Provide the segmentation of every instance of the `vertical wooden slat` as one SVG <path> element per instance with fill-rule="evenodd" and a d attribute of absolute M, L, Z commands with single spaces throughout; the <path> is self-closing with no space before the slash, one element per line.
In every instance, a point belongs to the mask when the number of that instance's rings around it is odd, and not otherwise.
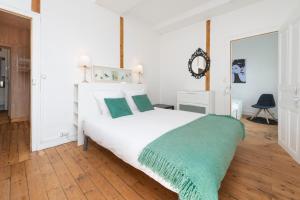
<path fill-rule="evenodd" d="M 120 17 L 120 68 L 124 68 L 124 18 L 122 17 Z"/>
<path fill-rule="evenodd" d="M 40 0 L 32 0 L 32 3 L 31 8 L 33 12 L 41 13 L 40 12 Z"/>
<path fill-rule="evenodd" d="M 206 23 L 206 51 L 209 57 L 210 57 L 210 53 L 211 39 L 211 20 L 207 20 Z M 210 89 L 210 70 L 209 70 L 206 75 L 205 88 L 206 91 L 209 91 Z"/>

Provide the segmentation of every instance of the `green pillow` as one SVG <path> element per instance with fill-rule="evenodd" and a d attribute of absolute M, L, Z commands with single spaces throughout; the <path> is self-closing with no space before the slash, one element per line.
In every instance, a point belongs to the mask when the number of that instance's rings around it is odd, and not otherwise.
<path fill-rule="evenodd" d="M 144 111 L 154 110 L 153 106 L 150 101 L 147 95 L 146 94 L 144 95 L 140 95 L 132 96 L 133 100 L 135 103 L 140 112 L 146 112 Z"/>
<path fill-rule="evenodd" d="M 112 118 L 116 118 L 124 116 L 131 115 L 133 114 L 129 107 L 129 106 L 125 98 L 104 98 L 104 100 L 109 110 L 112 117 Z"/>

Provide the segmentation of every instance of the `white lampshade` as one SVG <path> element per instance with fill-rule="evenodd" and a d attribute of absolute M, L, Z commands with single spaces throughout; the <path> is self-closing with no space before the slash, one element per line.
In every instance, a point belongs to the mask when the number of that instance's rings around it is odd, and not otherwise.
<path fill-rule="evenodd" d="M 143 66 L 141 65 L 137 65 L 134 69 L 134 70 L 136 73 L 143 74 Z"/>
<path fill-rule="evenodd" d="M 79 66 L 82 67 L 86 67 L 84 68 L 90 67 L 91 61 L 89 57 L 89 56 L 84 55 L 80 57 L 79 62 Z"/>

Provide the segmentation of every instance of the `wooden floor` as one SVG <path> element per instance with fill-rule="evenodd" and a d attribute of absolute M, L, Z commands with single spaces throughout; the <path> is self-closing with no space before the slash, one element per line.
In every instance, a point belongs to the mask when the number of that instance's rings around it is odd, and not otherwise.
<path fill-rule="evenodd" d="M 140 200 L 145 199 L 170 200 L 177 199 L 177 195 L 164 188 L 154 181 L 118 159 L 109 152 L 93 143 L 87 152 L 83 152 L 74 142 L 35 153 L 29 153 L 29 127 L 28 123 L 0 124 L 0 151 L 1 155 L 0 166 L 0 199 L 31 199 L 35 200 L 52 199 L 89 199 L 112 200 Z M 300 199 L 300 168 L 277 144 L 277 127 L 256 124 L 244 120 L 247 131 L 247 139 L 239 145 L 236 155 L 222 184 L 219 194 L 221 200 L 233 199 L 238 200 L 248 199 L 259 200 L 269 199 L 292 200 Z"/>
<path fill-rule="evenodd" d="M 10 121 L 8 116 L 8 112 L 6 111 L 0 111 L 0 124 L 4 124 L 9 122 Z"/>

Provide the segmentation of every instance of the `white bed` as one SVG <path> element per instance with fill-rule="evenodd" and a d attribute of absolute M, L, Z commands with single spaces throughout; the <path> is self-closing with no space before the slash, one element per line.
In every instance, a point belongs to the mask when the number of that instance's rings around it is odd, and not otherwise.
<path fill-rule="evenodd" d="M 169 184 L 150 170 L 143 166 L 138 161 L 138 157 L 145 146 L 165 133 L 176 128 L 192 121 L 202 116 L 202 114 L 161 109 L 158 108 L 154 110 L 141 113 L 135 113 L 134 115 L 113 119 L 106 117 L 96 118 L 92 116 L 86 119 L 83 126 L 85 134 L 98 144 L 109 150 L 122 160 L 134 167 L 142 171 L 155 180 L 167 188 L 175 192 L 177 191 Z"/>
<path fill-rule="evenodd" d="M 194 113 L 182 111 L 167 110 L 158 108 L 152 111 L 134 113 L 133 115 L 113 119 L 110 117 L 100 114 L 98 105 L 97 105 L 94 94 L 99 91 L 104 90 L 134 90 L 145 89 L 145 85 L 139 84 L 102 83 L 94 83 L 84 84 L 78 84 L 78 120 L 79 124 L 78 131 L 78 145 L 82 145 L 84 140 L 83 132 L 86 135 L 98 144 L 109 150 L 122 160 L 134 167 L 142 171 L 152 178 L 160 183 L 167 188 L 175 192 L 178 192 L 161 178 L 145 167 L 139 164 L 138 159 L 139 154 L 142 152 L 143 148 L 156 139 L 167 132 L 194 120 L 204 115 L 198 113 Z"/>

